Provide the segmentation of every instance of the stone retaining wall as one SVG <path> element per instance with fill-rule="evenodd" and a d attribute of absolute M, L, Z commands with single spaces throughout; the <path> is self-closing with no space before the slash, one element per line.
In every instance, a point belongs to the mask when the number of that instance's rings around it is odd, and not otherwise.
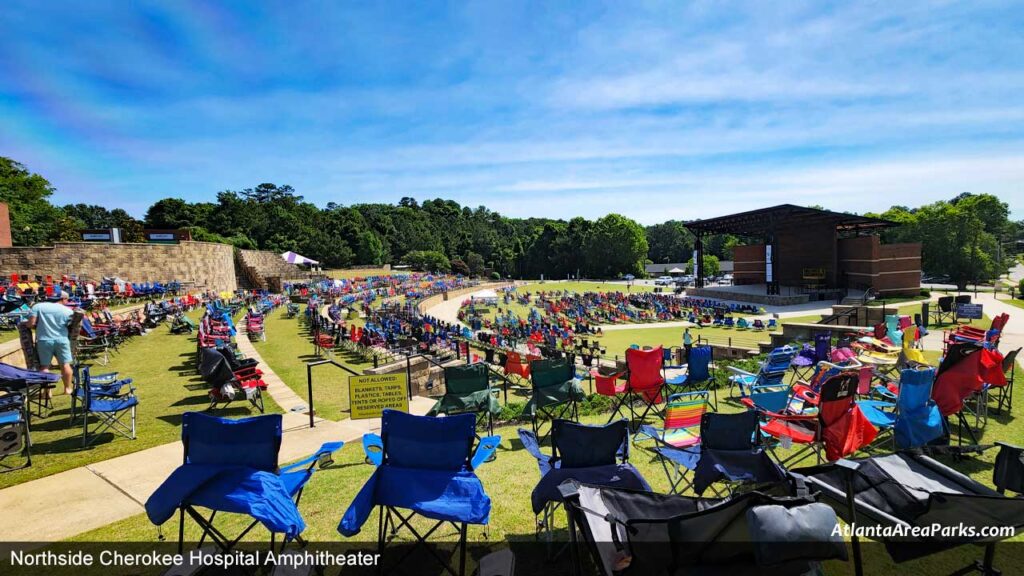
<path fill-rule="evenodd" d="M 234 264 L 234 248 L 229 245 L 204 242 L 184 241 L 177 244 L 146 244 L 58 243 L 50 247 L 22 247 L 0 248 L 0 275 L 8 277 L 13 273 L 44 276 L 72 275 L 93 280 L 116 276 L 132 282 L 166 282 L 176 280 L 185 283 L 193 283 L 199 289 L 234 290 L 237 286 Z"/>

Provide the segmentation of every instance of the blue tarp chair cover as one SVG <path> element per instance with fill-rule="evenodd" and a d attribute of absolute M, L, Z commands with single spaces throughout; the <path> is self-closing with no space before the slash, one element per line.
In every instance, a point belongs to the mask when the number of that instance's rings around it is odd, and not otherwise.
<path fill-rule="evenodd" d="M 282 533 L 286 540 L 297 538 L 306 527 L 295 501 L 314 472 L 312 464 L 342 447 L 342 442 L 325 443 L 315 455 L 278 470 L 277 462 L 282 433 L 282 415 L 266 415 L 234 420 L 193 412 L 183 414 L 182 435 L 185 454 L 184 463 L 175 470 L 148 499 L 145 506 L 148 517 L 156 525 L 164 524 L 178 509 L 182 510 L 181 523 L 186 511 L 204 528 L 204 537 L 211 528 L 212 517 L 207 521 L 192 508 L 197 505 L 218 512 L 247 514 L 273 533 Z M 229 548 L 235 542 L 225 543 L 221 548 Z"/>
<path fill-rule="evenodd" d="M 53 373 L 35 371 L 17 367 L 4 363 L 0 363 L 0 388 L 9 389 L 21 389 L 25 387 L 38 384 L 44 385 L 56 382 L 60 378 L 59 374 Z"/>

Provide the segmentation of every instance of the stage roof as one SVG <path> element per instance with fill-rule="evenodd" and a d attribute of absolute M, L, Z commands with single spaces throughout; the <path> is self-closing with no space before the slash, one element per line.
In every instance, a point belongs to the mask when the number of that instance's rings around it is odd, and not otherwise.
<path fill-rule="evenodd" d="M 775 206 L 708 219 L 686 222 L 685 226 L 694 233 L 721 234 L 733 234 L 743 236 L 764 236 L 776 229 L 794 226 L 817 224 L 824 222 L 834 223 L 838 231 L 877 230 L 897 226 L 898 223 L 882 219 L 837 212 L 788 204 Z"/>

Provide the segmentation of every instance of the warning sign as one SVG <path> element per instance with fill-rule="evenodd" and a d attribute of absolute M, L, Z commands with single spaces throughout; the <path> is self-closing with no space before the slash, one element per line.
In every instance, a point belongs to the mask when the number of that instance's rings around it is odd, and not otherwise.
<path fill-rule="evenodd" d="M 384 409 L 389 408 L 405 412 L 409 412 L 409 404 L 407 388 L 407 377 L 405 373 L 396 374 L 349 376 L 349 393 L 351 412 L 350 418 L 354 420 L 359 419 L 380 418 Z"/>

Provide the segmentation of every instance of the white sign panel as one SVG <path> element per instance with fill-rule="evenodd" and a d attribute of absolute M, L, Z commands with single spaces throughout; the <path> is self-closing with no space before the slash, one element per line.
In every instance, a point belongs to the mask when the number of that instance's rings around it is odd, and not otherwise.
<path fill-rule="evenodd" d="M 765 274 L 766 282 L 773 282 L 772 259 L 772 245 L 765 245 L 765 267 L 766 265 Z"/>

